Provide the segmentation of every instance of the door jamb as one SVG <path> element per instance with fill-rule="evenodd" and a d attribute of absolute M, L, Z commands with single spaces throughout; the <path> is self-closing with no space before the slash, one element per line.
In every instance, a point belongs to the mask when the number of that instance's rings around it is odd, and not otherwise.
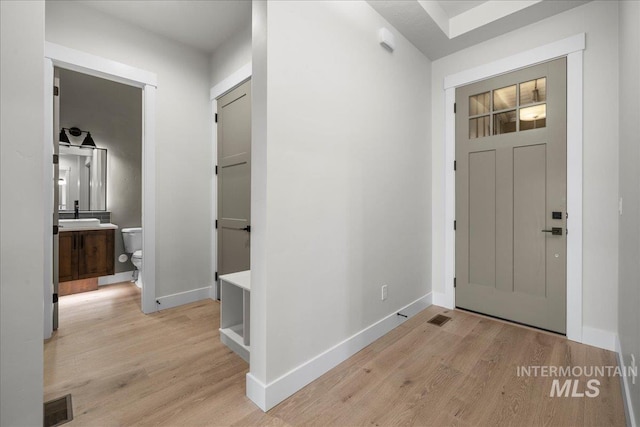
<path fill-rule="evenodd" d="M 143 246 L 145 268 L 141 302 L 142 311 L 146 314 L 157 311 L 155 288 L 155 218 L 156 184 L 155 176 L 156 164 L 155 145 L 156 121 L 155 94 L 157 87 L 157 74 L 50 42 L 45 42 L 44 76 L 45 80 L 44 102 L 45 116 L 44 150 L 45 154 L 45 172 L 44 199 L 50 206 L 53 202 L 53 191 L 50 177 L 53 141 L 53 96 L 52 79 L 54 66 L 71 70 L 136 87 L 141 88 L 143 93 L 142 178 L 142 208 Z M 45 308 L 44 339 L 49 338 L 52 333 L 51 315 L 52 293 L 52 276 L 50 272 L 52 263 L 52 237 L 48 231 L 45 236 L 44 250 L 45 254 L 44 295 Z M 53 223 L 51 212 L 45 208 L 44 217 L 45 230 L 52 230 Z"/>
<path fill-rule="evenodd" d="M 212 119 L 217 113 L 217 99 L 224 95 L 231 90 L 242 84 L 251 78 L 252 74 L 252 62 L 250 61 L 232 74 L 214 86 L 210 90 L 210 97 L 212 112 Z M 217 124 L 215 120 L 212 120 L 212 149 L 213 153 L 212 182 L 212 225 L 215 223 L 217 216 L 217 176 L 215 172 L 215 168 L 217 164 Z M 215 273 L 217 270 L 217 229 L 212 226 L 213 231 L 212 236 L 212 244 L 211 282 L 212 284 L 210 297 L 215 300 L 219 299 L 218 290 L 215 280 Z"/>
<path fill-rule="evenodd" d="M 567 211 L 569 215 L 567 227 L 567 274 L 566 278 L 567 292 L 566 335 L 568 339 L 579 342 L 583 342 L 582 303 L 582 194 L 583 98 L 583 51 L 585 47 L 585 33 L 580 34 L 445 77 L 444 81 L 445 101 L 445 136 L 444 141 L 445 163 L 444 174 L 445 196 L 445 224 L 452 224 L 455 219 L 455 176 L 453 165 L 455 158 L 455 116 L 454 112 L 455 90 L 458 87 L 561 57 L 567 57 Z M 455 266 L 455 235 L 453 227 L 446 226 L 445 230 L 444 245 L 440 248 L 445 255 L 445 294 L 434 293 L 434 303 L 451 309 L 455 308 L 455 290 L 454 286 Z"/>

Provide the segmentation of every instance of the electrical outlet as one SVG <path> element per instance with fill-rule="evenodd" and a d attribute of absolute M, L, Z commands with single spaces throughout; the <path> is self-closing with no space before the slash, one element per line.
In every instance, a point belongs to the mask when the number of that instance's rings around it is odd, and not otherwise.
<path fill-rule="evenodd" d="M 637 374 L 637 367 L 636 363 L 635 356 L 634 354 L 631 354 L 631 370 L 632 384 L 635 385 Z"/>
<path fill-rule="evenodd" d="M 381 300 L 383 301 L 387 299 L 387 285 L 382 285 L 381 290 Z"/>

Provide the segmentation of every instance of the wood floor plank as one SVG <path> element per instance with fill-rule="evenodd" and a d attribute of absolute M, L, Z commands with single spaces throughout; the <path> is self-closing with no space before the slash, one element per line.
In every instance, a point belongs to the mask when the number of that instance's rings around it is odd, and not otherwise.
<path fill-rule="evenodd" d="M 62 297 L 60 301 L 60 329 L 45 344 L 45 401 L 71 392 L 74 406 L 74 424 L 80 426 L 262 426 L 285 427 L 293 426 L 400 425 L 441 426 L 512 425 L 516 426 L 625 425 L 619 377 L 602 378 L 599 398 L 561 398 L 549 396 L 553 378 L 517 375 L 518 366 L 542 365 L 561 366 L 616 365 L 613 353 L 569 341 L 562 337 L 464 312 L 432 306 L 422 311 L 266 413 L 259 410 L 245 395 L 245 377 L 248 371 L 248 364 L 221 343 L 219 335 L 219 302 L 207 300 L 147 315 L 140 312 L 140 291 L 129 283 L 101 287 L 96 291 Z M 439 327 L 426 322 L 437 313 L 450 316 L 452 320 Z"/>
<path fill-rule="evenodd" d="M 625 420 L 624 413 L 614 409 L 623 405 L 619 376 L 596 375 L 585 379 L 594 379 L 598 381 L 597 389 L 599 390 L 598 396 L 585 399 L 585 415 L 586 425 L 593 426 L 600 426 L 604 425 L 625 427 Z M 605 350 L 589 346 L 586 350 L 586 366 L 601 367 L 613 367 L 617 366 L 617 360 L 613 353 Z"/>

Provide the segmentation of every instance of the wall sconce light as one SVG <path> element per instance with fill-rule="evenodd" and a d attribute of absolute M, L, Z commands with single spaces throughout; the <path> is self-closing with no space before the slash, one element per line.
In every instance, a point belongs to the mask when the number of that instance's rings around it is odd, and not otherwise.
<path fill-rule="evenodd" d="M 76 127 L 70 128 L 62 128 L 60 132 L 59 140 L 60 142 L 70 144 L 68 137 L 65 131 L 67 129 L 72 136 L 79 136 L 83 133 L 87 133 L 87 134 L 81 145 L 87 147 L 96 147 L 94 140 L 93 140 L 89 131 L 84 131 Z"/>
<path fill-rule="evenodd" d="M 70 142 L 67 135 L 63 127 L 63 129 L 61 129 L 59 137 L 59 142 L 64 143 L 70 144 Z"/>

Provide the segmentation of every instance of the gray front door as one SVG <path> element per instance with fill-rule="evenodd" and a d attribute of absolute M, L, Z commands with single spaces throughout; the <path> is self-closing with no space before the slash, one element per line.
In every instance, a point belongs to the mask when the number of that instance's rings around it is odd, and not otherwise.
<path fill-rule="evenodd" d="M 456 90 L 456 298 L 458 307 L 561 333 L 566 331 L 566 59 L 562 58 L 466 86 Z"/>
<path fill-rule="evenodd" d="M 251 82 L 247 81 L 218 99 L 218 125 L 217 129 L 218 147 L 218 272 L 221 275 L 250 269 L 250 225 L 251 141 Z"/>

